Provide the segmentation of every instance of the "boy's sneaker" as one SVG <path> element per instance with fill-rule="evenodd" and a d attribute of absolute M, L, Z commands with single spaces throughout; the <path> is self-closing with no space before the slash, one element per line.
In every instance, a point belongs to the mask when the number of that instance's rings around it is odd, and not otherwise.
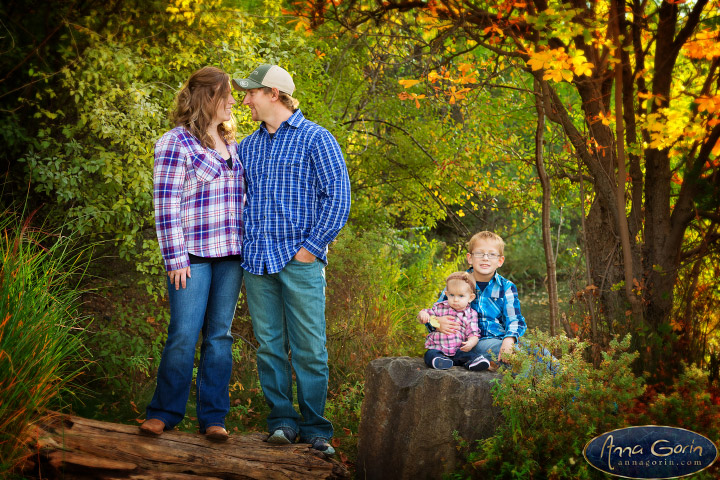
<path fill-rule="evenodd" d="M 334 448 L 329 444 L 328 440 L 323 437 L 314 437 L 309 440 L 308 444 L 309 442 L 312 448 L 322 453 L 327 456 L 331 456 L 335 454 Z"/>
<path fill-rule="evenodd" d="M 273 444 L 281 445 L 294 444 L 296 437 L 296 433 L 292 429 L 285 427 L 279 427 L 268 437 L 267 442 Z"/>
<path fill-rule="evenodd" d="M 441 357 L 437 357 L 432 360 L 432 368 L 441 370 L 450 369 L 453 365 L 453 361 L 447 358 Z"/>
<path fill-rule="evenodd" d="M 490 367 L 490 363 L 484 356 L 480 355 L 466 365 L 470 371 L 482 371 L 486 370 Z"/>

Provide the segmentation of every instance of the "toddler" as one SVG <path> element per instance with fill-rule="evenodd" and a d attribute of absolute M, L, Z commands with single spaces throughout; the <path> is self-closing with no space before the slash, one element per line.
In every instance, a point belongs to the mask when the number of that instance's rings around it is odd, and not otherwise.
<path fill-rule="evenodd" d="M 472 371 L 481 371 L 490 368 L 490 363 L 483 355 L 471 352 L 479 340 L 478 315 L 476 311 L 470 307 L 470 303 L 475 297 L 475 284 L 472 274 L 465 272 L 455 272 L 446 279 L 446 299 L 438 302 L 428 309 L 421 310 L 418 315 L 418 320 L 424 324 L 429 323 L 434 326 L 438 326 L 436 317 L 453 316 L 458 328 L 453 334 L 444 334 L 436 330 L 429 333 L 426 338 L 424 359 L 428 367 L 439 369 L 448 369 L 455 365 L 464 367 Z"/>

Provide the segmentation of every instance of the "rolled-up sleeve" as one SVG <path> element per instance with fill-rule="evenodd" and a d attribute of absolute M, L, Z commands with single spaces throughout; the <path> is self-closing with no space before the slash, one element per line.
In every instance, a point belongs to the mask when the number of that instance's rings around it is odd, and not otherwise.
<path fill-rule="evenodd" d="M 312 153 L 312 159 L 318 183 L 318 194 L 320 198 L 320 209 L 317 221 L 303 245 L 309 252 L 316 256 L 322 256 L 327 245 L 334 240 L 346 222 L 349 214 L 351 202 L 350 183 L 346 165 L 339 145 L 333 136 L 326 130 L 319 130 Z"/>

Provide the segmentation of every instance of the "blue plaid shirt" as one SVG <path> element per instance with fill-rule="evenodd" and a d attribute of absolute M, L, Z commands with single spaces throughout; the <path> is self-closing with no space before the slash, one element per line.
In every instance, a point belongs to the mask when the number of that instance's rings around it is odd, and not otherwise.
<path fill-rule="evenodd" d="M 247 189 L 247 203 L 243 215 L 245 229 L 243 239 L 243 267 L 252 274 L 276 273 L 281 271 L 302 246 L 327 265 L 327 245 L 334 239 L 347 221 L 350 207 L 350 181 L 342 152 L 336 140 L 328 130 L 305 119 L 301 111 L 297 109 L 288 120 L 282 123 L 271 139 L 264 123 L 238 145 L 238 155 L 245 169 Z"/>
<path fill-rule="evenodd" d="M 504 278 L 496 272 L 494 276 L 482 292 L 476 287 L 476 297 L 469 306 L 478 312 L 478 326 L 480 333 L 480 338 L 494 338 L 503 339 L 507 337 L 513 337 L 516 341 L 523 335 L 527 328 L 526 322 L 520 311 L 520 303 L 518 298 L 517 289 L 513 282 Z M 438 301 L 445 301 L 447 297 L 444 289 Z M 471 274 L 474 269 L 471 268 L 466 271 Z M 432 326 L 428 328 L 435 330 Z"/>

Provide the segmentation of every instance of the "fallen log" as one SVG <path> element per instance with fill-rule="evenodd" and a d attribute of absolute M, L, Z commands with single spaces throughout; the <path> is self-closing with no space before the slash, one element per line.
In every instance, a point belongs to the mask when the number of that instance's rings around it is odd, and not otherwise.
<path fill-rule="evenodd" d="M 210 441 L 201 435 L 169 430 L 159 437 L 151 437 L 140 434 L 138 427 L 94 420 L 57 413 L 33 428 L 25 441 L 33 453 L 26 465 L 26 471 L 31 468 L 39 478 L 60 478 L 73 480 L 96 479 L 112 480 L 119 479 L 197 480 L 201 478 L 214 480 L 257 479 L 350 479 L 349 471 L 339 462 L 326 458 L 307 444 L 273 445 L 266 443 L 262 434 L 233 435 L 227 442 L 219 443 Z"/>

